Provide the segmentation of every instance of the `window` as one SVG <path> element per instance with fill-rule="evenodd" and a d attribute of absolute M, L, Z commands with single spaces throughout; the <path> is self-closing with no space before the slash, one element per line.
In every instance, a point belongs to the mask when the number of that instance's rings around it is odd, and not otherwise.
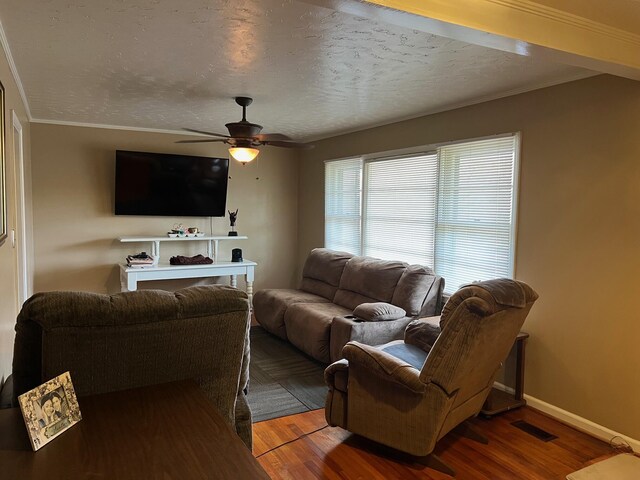
<path fill-rule="evenodd" d="M 360 238 L 361 234 L 362 163 L 362 159 L 358 158 L 338 161 L 327 162 L 325 166 L 325 246 L 334 250 L 346 251 L 357 255 L 361 254 Z"/>
<path fill-rule="evenodd" d="M 462 285 L 471 281 L 513 276 L 514 178 L 516 136 L 478 141 L 446 146 L 439 149 L 440 166 L 436 234 L 435 271 L 444 277 L 448 292 L 453 292 Z"/>
<path fill-rule="evenodd" d="M 407 262 L 434 266 L 434 244 L 437 189 L 437 154 L 433 153 L 401 158 L 392 158 L 364 163 L 364 179 L 365 191 L 363 212 L 366 220 L 363 224 L 362 250 L 367 255 L 379 258 L 393 260 L 401 259 Z"/>
<path fill-rule="evenodd" d="M 393 259 L 433 266 L 436 272 L 445 278 L 447 292 L 452 293 L 465 283 L 499 277 L 513 277 L 515 238 L 515 207 L 517 172 L 516 154 L 518 135 L 512 135 L 441 146 L 431 152 L 384 158 L 361 158 L 326 162 L 325 247 L 386 259 Z"/>

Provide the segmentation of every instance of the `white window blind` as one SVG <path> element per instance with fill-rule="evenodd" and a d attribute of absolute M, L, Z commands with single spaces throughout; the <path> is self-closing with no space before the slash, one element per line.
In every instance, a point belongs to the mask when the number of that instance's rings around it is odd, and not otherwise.
<path fill-rule="evenodd" d="M 396 260 L 434 266 L 434 242 L 437 187 L 437 156 L 435 152 L 410 156 L 365 162 L 364 170 L 363 251 L 365 255 L 383 259 Z"/>
<path fill-rule="evenodd" d="M 349 252 L 357 255 L 361 254 L 361 216 L 362 194 L 362 162 L 360 158 L 326 162 L 325 167 L 325 247 L 330 249 Z"/>
<path fill-rule="evenodd" d="M 446 292 L 454 292 L 463 284 L 479 280 L 513 276 L 515 165 L 516 136 L 511 136 L 446 146 L 439 148 L 439 168 L 435 261 L 435 271 L 445 278 Z"/>

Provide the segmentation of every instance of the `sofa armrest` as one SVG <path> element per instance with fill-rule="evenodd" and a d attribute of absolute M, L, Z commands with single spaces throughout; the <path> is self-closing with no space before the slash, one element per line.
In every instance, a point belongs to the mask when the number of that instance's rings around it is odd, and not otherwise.
<path fill-rule="evenodd" d="M 334 317 L 331 325 L 330 340 L 330 355 L 331 361 L 336 361 L 342 358 L 342 348 L 350 341 L 356 341 L 370 345 L 378 345 L 403 338 L 405 328 L 412 318 L 406 317 L 395 320 L 376 322 L 367 322 L 355 317 Z"/>
<path fill-rule="evenodd" d="M 353 367 L 357 366 L 363 368 L 366 372 L 376 376 L 385 381 L 393 382 L 406 388 L 416 393 L 423 393 L 426 389 L 426 384 L 420 380 L 420 371 L 408 363 L 382 351 L 374 347 L 356 342 L 349 342 L 343 349 L 344 356 L 349 363 Z"/>
<path fill-rule="evenodd" d="M 373 303 L 364 303 L 357 306 L 353 311 L 353 315 L 359 319 L 372 322 L 396 320 L 406 316 L 406 310 L 386 302 L 375 302 Z"/>
<path fill-rule="evenodd" d="M 405 329 L 404 338 L 405 343 L 415 346 L 427 352 L 431 349 L 441 332 L 440 324 L 440 316 L 436 316 L 434 317 L 429 317 L 412 320 Z"/>

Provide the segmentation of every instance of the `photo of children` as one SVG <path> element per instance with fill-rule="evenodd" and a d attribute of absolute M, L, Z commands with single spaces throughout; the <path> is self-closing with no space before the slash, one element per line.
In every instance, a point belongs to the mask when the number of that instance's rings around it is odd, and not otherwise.
<path fill-rule="evenodd" d="M 33 449 L 37 450 L 76 423 L 81 420 L 81 415 L 69 373 L 69 371 L 27 392 L 19 397 L 19 403 L 27 428 Z"/>

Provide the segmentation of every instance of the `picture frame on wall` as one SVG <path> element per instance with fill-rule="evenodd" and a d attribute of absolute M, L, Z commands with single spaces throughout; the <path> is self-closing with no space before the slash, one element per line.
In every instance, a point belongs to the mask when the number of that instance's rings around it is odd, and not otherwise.
<path fill-rule="evenodd" d="M 66 372 L 23 394 L 18 397 L 19 404 L 28 433 L 32 448 L 36 451 L 70 428 L 82 419 L 76 395 L 71 381 L 70 372 Z"/>
<path fill-rule="evenodd" d="M 6 181 L 6 167 L 5 144 L 5 92 L 4 87 L 0 81 L 0 246 L 6 241 L 8 235 L 7 226 L 7 204 Z"/>

